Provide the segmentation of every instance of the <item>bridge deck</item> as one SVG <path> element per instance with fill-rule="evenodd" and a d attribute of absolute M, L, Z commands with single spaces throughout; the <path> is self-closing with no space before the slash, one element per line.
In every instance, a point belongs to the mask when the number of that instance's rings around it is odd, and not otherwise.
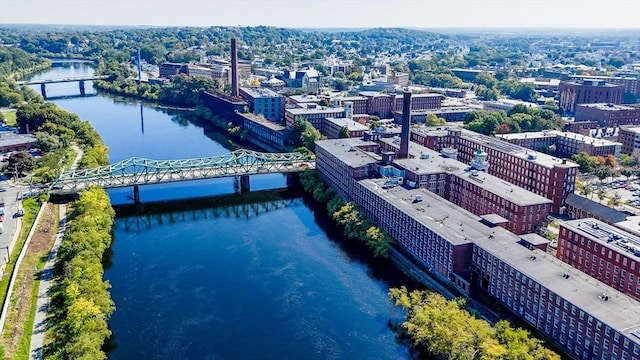
<path fill-rule="evenodd" d="M 88 81 L 99 80 L 108 78 L 110 76 L 104 75 L 102 76 L 89 76 L 70 78 L 46 79 L 40 80 L 18 81 L 15 83 L 20 86 L 23 85 L 32 85 L 43 84 L 60 83 L 71 82 Z"/>
<path fill-rule="evenodd" d="M 309 168 L 315 168 L 315 162 L 302 153 L 263 153 L 242 149 L 228 154 L 204 158 L 172 160 L 156 160 L 133 157 L 114 164 L 97 168 L 63 172 L 60 176 L 51 186 L 51 193 L 60 195 L 76 193 L 90 186 L 98 186 L 104 188 L 111 188 L 194 180 L 260 174 L 299 172 Z"/>

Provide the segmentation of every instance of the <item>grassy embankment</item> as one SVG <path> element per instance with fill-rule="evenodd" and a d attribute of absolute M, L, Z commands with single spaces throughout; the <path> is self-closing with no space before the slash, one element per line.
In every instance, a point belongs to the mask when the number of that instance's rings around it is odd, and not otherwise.
<path fill-rule="evenodd" d="M 9 282 L 21 249 L 24 245 L 43 200 L 35 198 L 30 198 L 23 201 L 24 214 L 20 231 L 14 250 L 7 265 L 2 279 L 0 283 L 0 294 L 3 294 L 3 301 L 10 301 L 9 311 L 0 341 L 0 359 L 29 359 L 29 348 L 36 308 L 37 294 L 39 283 L 37 276 L 43 267 L 54 240 L 48 240 L 46 234 L 51 233 L 54 237 L 57 230 L 57 213 L 51 211 L 42 218 L 51 220 L 41 223 L 40 229 L 36 233 L 19 269 L 11 296 L 7 294 Z"/>

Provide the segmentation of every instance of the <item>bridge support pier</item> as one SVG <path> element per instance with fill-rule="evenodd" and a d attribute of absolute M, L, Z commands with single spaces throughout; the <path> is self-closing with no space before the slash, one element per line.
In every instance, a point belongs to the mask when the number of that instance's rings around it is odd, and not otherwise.
<path fill-rule="evenodd" d="M 80 81 L 79 82 L 79 88 L 81 96 L 85 96 L 85 84 L 83 80 L 82 80 Z"/>
<path fill-rule="evenodd" d="M 250 191 L 250 176 L 248 175 L 239 175 L 241 176 L 236 176 L 234 179 L 234 186 L 236 190 L 237 191 L 241 193 L 248 192 Z"/>
<path fill-rule="evenodd" d="M 136 204 L 140 204 L 141 202 L 140 200 L 139 187 L 138 185 L 134 185 L 133 190 L 133 195 L 134 203 Z"/>
<path fill-rule="evenodd" d="M 46 86 L 43 82 L 42 84 L 40 84 L 41 93 L 42 97 L 46 99 L 47 95 L 46 97 Z"/>
<path fill-rule="evenodd" d="M 289 188 L 293 187 L 299 184 L 299 180 L 298 176 L 300 176 L 296 173 L 288 172 L 290 173 L 286 173 L 286 186 Z"/>

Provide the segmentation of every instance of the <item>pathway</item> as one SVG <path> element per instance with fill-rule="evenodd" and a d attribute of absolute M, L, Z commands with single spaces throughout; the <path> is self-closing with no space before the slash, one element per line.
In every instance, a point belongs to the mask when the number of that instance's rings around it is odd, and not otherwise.
<path fill-rule="evenodd" d="M 66 220 L 66 206 L 60 203 L 59 208 L 60 221 L 58 229 L 53 247 L 39 277 L 40 282 L 37 297 L 37 301 L 36 310 L 30 347 L 30 359 L 35 360 L 43 359 L 43 354 L 44 338 L 47 327 L 47 318 L 49 303 L 50 303 L 49 290 L 52 284 L 53 271 L 56 255 L 64 235 Z"/>
<path fill-rule="evenodd" d="M 40 282 L 37 297 L 36 313 L 35 316 L 30 346 L 30 360 L 43 360 L 44 339 L 47 327 L 47 318 L 50 301 L 49 290 L 52 285 L 53 271 L 56 255 L 64 236 L 66 221 L 66 208 L 65 204 L 59 204 L 59 225 L 54 244 L 39 278 Z M 75 169 L 83 155 L 82 149 L 74 144 L 73 148 L 76 153 L 76 157 L 70 169 Z"/>

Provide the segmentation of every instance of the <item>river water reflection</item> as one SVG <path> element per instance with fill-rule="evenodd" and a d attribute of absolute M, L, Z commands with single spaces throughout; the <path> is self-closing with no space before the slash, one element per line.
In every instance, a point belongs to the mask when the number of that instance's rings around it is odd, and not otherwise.
<path fill-rule="evenodd" d="M 151 205 L 132 211 L 119 210 L 113 229 L 114 241 L 106 266 L 105 278 L 112 284 L 111 292 L 116 308 L 110 322 L 113 336 L 109 359 L 406 359 L 411 357 L 409 349 L 399 342 L 387 323 L 399 321 L 403 316 L 387 299 L 388 287 L 410 282 L 389 264 L 371 259 L 359 245 L 349 244 L 334 232 L 322 209 L 316 211 L 294 190 L 275 190 L 288 185 L 283 175 L 266 175 L 251 179 L 251 194 L 234 194 L 232 179 L 224 179 L 141 187 L 142 202 L 165 200 L 162 204 Z M 233 148 L 214 129 L 191 121 L 182 113 L 100 94 L 94 96 L 53 100 L 61 107 L 91 122 L 110 149 L 110 161 L 114 162 L 134 156 L 156 159 L 174 159 L 211 156 L 228 152 Z M 36 75 L 38 79 L 91 75 L 93 70 L 89 64 L 67 64 Z M 77 84 L 47 85 L 47 96 L 74 95 L 78 93 Z M 108 191 L 114 204 L 130 204 L 130 189 Z M 166 202 L 167 199 L 198 198 L 187 202 Z M 212 198 L 201 196 L 229 194 Z"/>

